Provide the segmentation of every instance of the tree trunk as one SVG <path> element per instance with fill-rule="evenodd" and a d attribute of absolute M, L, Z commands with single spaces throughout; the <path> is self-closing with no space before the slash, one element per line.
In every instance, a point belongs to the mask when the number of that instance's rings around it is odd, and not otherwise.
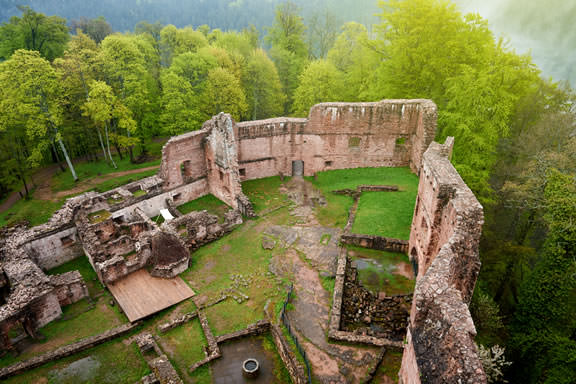
<path fill-rule="evenodd" d="M 110 151 L 110 145 L 108 131 L 108 125 L 106 122 L 105 127 L 105 134 L 107 146 L 108 155 L 113 166 L 113 168 L 117 169 L 116 163 L 115 163 Z"/>
<path fill-rule="evenodd" d="M 54 160 L 58 165 L 61 171 L 64 172 L 65 172 L 65 168 L 61 162 L 60 158 L 59 157 L 57 149 L 55 145 L 54 141 L 52 141 L 52 152 L 54 159 Z"/>
<path fill-rule="evenodd" d="M 104 160 L 107 161 L 108 161 L 108 159 L 106 151 L 103 140 L 101 133 L 99 128 L 96 128 L 98 133 L 99 141 L 101 146 L 102 152 L 103 150 Z"/>
<path fill-rule="evenodd" d="M 118 141 L 115 141 L 114 144 L 116 150 L 120 158 L 120 160 L 123 160 L 123 156 L 121 150 L 119 146 Z"/>
<path fill-rule="evenodd" d="M 23 173 L 20 169 L 20 178 L 22 181 L 24 185 L 25 191 L 25 199 L 29 199 L 29 189 L 25 178 L 24 171 Z"/>
<path fill-rule="evenodd" d="M 69 157 L 66 149 L 62 140 L 63 139 L 59 139 L 58 141 L 61 149 L 63 153 L 66 160 L 68 166 L 72 174 L 74 181 L 78 181 L 78 178 L 73 165 Z"/>

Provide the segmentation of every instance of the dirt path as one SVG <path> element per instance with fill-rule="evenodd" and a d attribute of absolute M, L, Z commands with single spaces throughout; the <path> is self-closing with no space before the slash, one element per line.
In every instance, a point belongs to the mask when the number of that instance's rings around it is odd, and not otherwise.
<path fill-rule="evenodd" d="M 87 180 L 77 182 L 73 188 L 64 191 L 52 192 L 52 178 L 47 179 L 42 184 L 38 186 L 34 194 L 34 199 L 56 201 L 67 196 L 84 192 L 103 182 L 126 175 L 135 174 L 157 169 L 160 167 L 158 166 L 151 166 L 149 167 L 136 169 L 111 173 L 101 176 L 91 178 Z"/>
<path fill-rule="evenodd" d="M 313 375 L 322 383 L 359 383 L 365 379 L 371 364 L 378 354 L 378 348 L 350 346 L 329 343 L 326 336 L 329 324 L 329 316 L 332 299 L 329 292 L 324 289 L 320 276 L 333 275 L 335 271 L 338 247 L 339 230 L 320 227 L 314 215 L 313 205 L 321 202 L 312 185 L 302 179 L 287 186 L 289 196 L 296 205 L 290 214 L 299 218 L 299 224 L 293 227 L 275 226 L 267 228 L 266 233 L 281 240 L 282 244 L 288 247 L 285 254 L 276 256 L 272 262 L 274 270 L 280 273 L 294 276 L 294 285 L 295 297 L 293 301 L 294 309 L 288 312 L 288 317 L 301 345 L 305 350 L 311 365 Z"/>
<path fill-rule="evenodd" d="M 54 165 L 44 168 L 35 173 L 28 181 L 29 183 L 29 189 L 34 188 L 34 184 L 38 186 L 46 182 L 46 180 L 51 180 L 51 179 L 58 169 L 58 165 L 54 163 Z M 24 187 L 19 191 L 15 191 L 10 194 L 0 205 L 0 212 L 2 212 L 9 209 L 25 195 L 25 191 Z"/>
<path fill-rule="evenodd" d="M 56 192 L 52 192 L 52 184 L 53 178 L 59 168 L 57 164 L 42 169 L 36 173 L 31 178 L 29 189 L 36 188 L 32 194 L 33 199 L 52 201 L 56 201 L 67 196 L 82 193 L 105 181 L 126 175 L 135 174 L 152 170 L 158 169 L 160 166 L 153 166 L 131 170 L 115 172 L 101 176 L 79 181 L 72 189 Z M 12 192 L 0 205 L 0 213 L 9 209 L 25 195 L 25 188 L 20 189 L 22 190 Z"/>

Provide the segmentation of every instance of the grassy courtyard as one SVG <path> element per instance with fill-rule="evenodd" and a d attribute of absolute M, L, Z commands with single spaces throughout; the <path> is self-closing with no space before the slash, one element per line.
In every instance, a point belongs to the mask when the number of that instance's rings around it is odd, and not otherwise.
<path fill-rule="evenodd" d="M 398 192 L 364 192 L 361 197 L 355 222 L 352 229 L 352 233 L 372 234 L 389 237 L 408 238 L 413 211 L 417 194 L 418 182 L 418 177 L 411 172 L 408 167 L 401 168 L 363 168 L 327 171 L 318 173 L 316 178 L 306 178 L 322 191 L 326 199 L 327 205 L 317 209 L 317 216 L 321 225 L 336 227 L 344 227 L 348 219 L 348 212 L 353 203 L 353 199 L 348 196 L 336 195 L 330 192 L 335 190 L 348 189 L 355 189 L 360 185 L 396 185 L 400 188 Z"/>
<path fill-rule="evenodd" d="M 210 306 L 205 310 L 212 333 L 217 336 L 238 330 L 265 317 L 265 307 L 271 314 L 280 306 L 286 295 L 289 278 L 280 278 L 270 272 L 272 258 L 284 258 L 286 249 L 279 247 L 267 251 L 262 246 L 262 233 L 271 225 L 292 225 L 299 220 L 290 214 L 291 201 L 278 189 L 291 180 L 272 177 L 243 183 L 243 190 L 253 203 L 259 218 L 248 221 L 226 236 L 191 253 L 190 267 L 180 275 L 196 293 L 194 300 L 190 299 L 145 319 L 135 333 L 145 330 L 153 333 L 185 383 L 212 383 L 212 372 L 209 364 L 190 374 L 188 368 L 205 357 L 204 350 L 207 342 L 197 319 L 164 334 L 159 333 L 158 326 L 177 315 L 196 310 L 193 301 Z M 353 203 L 352 198 L 331 194 L 332 190 L 356 187 L 363 184 L 397 184 L 403 192 L 388 192 L 364 194 L 361 199 L 354 231 L 368 233 L 368 228 L 391 237 L 401 237 L 407 228 L 400 228 L 398 234 L 387 229 L 396 227 L 411 220 L 417 182 L 417 177 L 404 168 L 384 168 L 334 171 L 319 173 L 316 179 L 309 179 L 325 196 L 328 205 L 315 208 L 320 225 L 343 228 L 347 220 L 348 210 Z M 10 383 L 134 383 L 148 372 L 148 367 L 135 346 L 124 337 L 80 354 L 35 369 L 6 381 Z M 83 275 L 94 303 L 84 300 L 65 308 L 64 316 L 40 330 L 47 339 L 30 347 L 19 356 L 8 355 L 0 359 L 1 367 L 109 329 L 127 321 L 117 306 L 110 306 L 111 295 L 100 283 L 87 259 L 82 257 L 54 269 L 48 273 L 61 273 L 76 269 Z M 373 259 L 386 270 L 384 274 L 368 268 L 361 272 L 361 279 L 373 282 L 375 290 L 384 287 L 388 294 L 410 290 L 412 282 L 392 272 L 390 265 L 405 262 L 404 258 L 384 260 L 382 253 L 374 254 L 367 250 L 350 248 L 357 258 Z M 220 216 L 230 208 L 213 196 L 208 195 L 178 207 L 182 213 L 205 209 Z M 334 288 L 334 278 L 321 277 L 322 286 L 329 294 Z M 279 383 L 287 377 L 283 370 L 279 377 Z M 213 305 L 223 294 L 229 297 Z M 268 348 L 275 349 L 272 343 L 264 340 Z M 281 367 L 276 353 L 276 366 Z M 388 198 L 397 194 L 397 200 Z"/>

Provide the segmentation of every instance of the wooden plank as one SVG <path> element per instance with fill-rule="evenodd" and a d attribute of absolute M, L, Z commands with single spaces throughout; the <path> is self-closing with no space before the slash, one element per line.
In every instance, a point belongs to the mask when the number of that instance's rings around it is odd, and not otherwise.
<path fill-rule="evenodd" d="M 141 269 L 108 286 L 108 287 L 118 303 L 130 321 L 133 322 L 148 316 L 194 296 L 192 289 L 179 277 L 168 279 L 157 278 L 150 275 L 145 269 Z"/>

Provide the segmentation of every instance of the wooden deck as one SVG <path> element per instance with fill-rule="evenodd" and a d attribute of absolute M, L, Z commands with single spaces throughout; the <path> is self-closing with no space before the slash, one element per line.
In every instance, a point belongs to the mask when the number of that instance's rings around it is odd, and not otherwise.
<path fill-rule="evenodd" d="M 131 323 L 148 316 L 194 296 L 192 289 L 179 277 L 171 279 L 165 279 L 153 277 L 145 269 L 141 269 L 112 284 L 107 286 L 124 312 Z"/>

